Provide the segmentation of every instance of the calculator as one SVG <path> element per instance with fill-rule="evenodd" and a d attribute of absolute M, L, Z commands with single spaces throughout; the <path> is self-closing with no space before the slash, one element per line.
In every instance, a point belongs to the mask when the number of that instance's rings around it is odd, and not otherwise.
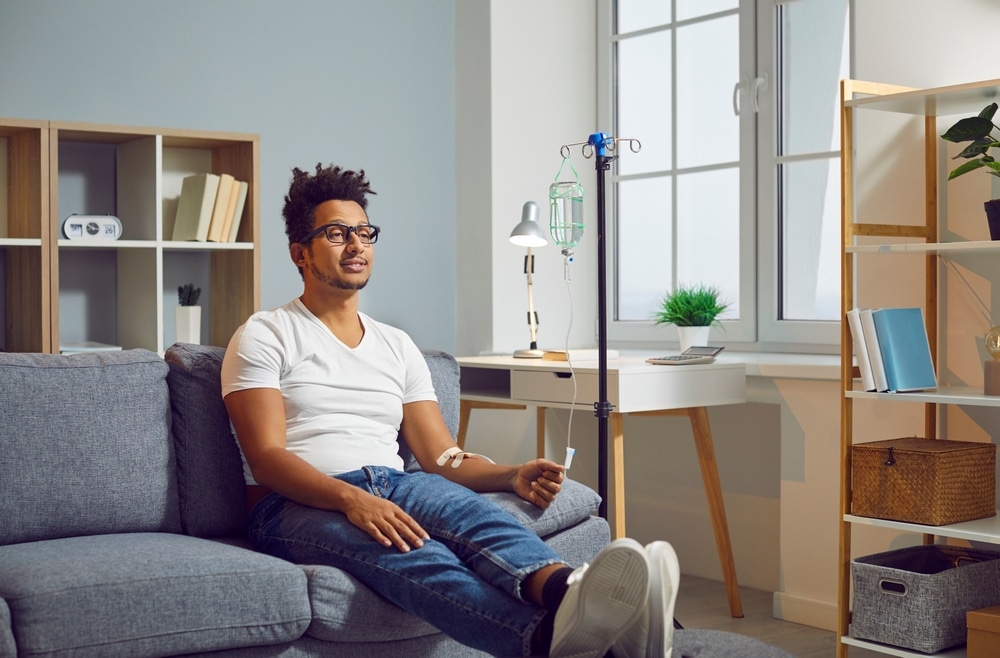
<path fill-rule="evenodd" d="M 660 365 L 684 365 L 705 364 L 714 362 L 716 355 L 724 349 L 724 347 L 714 346 L 691 346 L 681 354 L 647 358 L 648 363 Z"/>

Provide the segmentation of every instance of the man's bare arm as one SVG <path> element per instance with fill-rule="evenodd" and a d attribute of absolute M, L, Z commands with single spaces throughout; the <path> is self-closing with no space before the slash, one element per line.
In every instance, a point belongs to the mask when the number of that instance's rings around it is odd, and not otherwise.
<path fill-rule="evenodd" d="M 439 405 L 431 400 L 405 404 L 401 430 L 411 450 L 424 471 L 438 474 L 478 492 L 497 491 L 513 491 L 526 500 L 543 508 L 548 507 L 560 491 L 563 478 L 563 466 L 545 459 L 537 459 L 518 466 L 509 466 L 493 464 L 482 458 L 464 458 L 459 467 L 454 468 L 452 459 L 441 465 L 437 463 L 440 456 L 455 444 L 441 415 Z"/>

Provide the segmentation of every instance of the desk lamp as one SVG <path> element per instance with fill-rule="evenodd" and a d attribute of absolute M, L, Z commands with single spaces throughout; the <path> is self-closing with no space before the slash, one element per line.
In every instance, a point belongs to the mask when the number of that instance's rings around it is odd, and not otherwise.
<path fill-rule="evenodd" d="M 537 336 L 538 318 L 534 308 L 532 285 L 532 278 L 534 267 L 532 248 L 545 246 L 547 241 L 538 222 L 538 205 L 532 201 L 528 201 L 523 205 L 521 221 L 510 234 L 509 240 L 513 245 L 526 247 L 527 251 L 524 262 L 524 272 L 526 276 L 528 297 L 528 321 L 530 332 L 530 348 L 516 350 L 512 355 L 517 358 L 542 358 L 543 351 L 537 348 Z"/>

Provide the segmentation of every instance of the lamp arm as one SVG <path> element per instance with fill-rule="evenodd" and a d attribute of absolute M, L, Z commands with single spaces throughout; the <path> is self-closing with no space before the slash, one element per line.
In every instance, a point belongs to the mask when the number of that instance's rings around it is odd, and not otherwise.
<path fill-rule="evenodd" d="M 534 267 L 533 258 L 531 247 L 527 247 L 527 253 L 525 257 L 525 271 L 527 284 L 528 302 L 528 318 L 531 340 L 531 349 L 537 349 L 537 335 L 538 321 L 534 306 L 533 295 L 533 271 Z"/>

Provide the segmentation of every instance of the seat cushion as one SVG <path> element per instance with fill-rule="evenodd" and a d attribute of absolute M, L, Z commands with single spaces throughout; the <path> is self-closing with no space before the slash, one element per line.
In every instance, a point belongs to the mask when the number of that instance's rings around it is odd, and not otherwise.
<path fill-rule="evenodd" d="M 315 638 L 333 642 L 366 642 L 375 637 L 384 642 L 418 637 L 440 633 L 437 629 L 386 600 L 340 569 L 324 566 L 302 565 L 308 577 L 309 593 L 313 611 L 313 619 L 306 634 Z"/>
<path fill-rule="evenodd" d="M 17 654 L 14 638 L 11 626 L 11 617 L 9 608 L 4 600 L 0 597 L 0 658 L 15 658 Z"/>
<path fill-rule="evenodd" d="M 303 634 L 311 618 L 305 575 L 297 566 L 272 557 L 208 540 L 163 533 L 133 533 L 59 539 L 0 547 L 0 595 L 7 602 L 14 624 L 14 635 L 20 654 L 41 657 L 143 658 L 292 641 Z"/>
<path fill-rule="evenodd" d="M 0 520 L 0 545 L 85 534 L 180 530 L 173 448 L 170 438 L 170 406 L 166 381 L 167 366 L 158 355 L 145 349 L 116 352 L 68 355 L 17 353 L 0 353 Z"/>

